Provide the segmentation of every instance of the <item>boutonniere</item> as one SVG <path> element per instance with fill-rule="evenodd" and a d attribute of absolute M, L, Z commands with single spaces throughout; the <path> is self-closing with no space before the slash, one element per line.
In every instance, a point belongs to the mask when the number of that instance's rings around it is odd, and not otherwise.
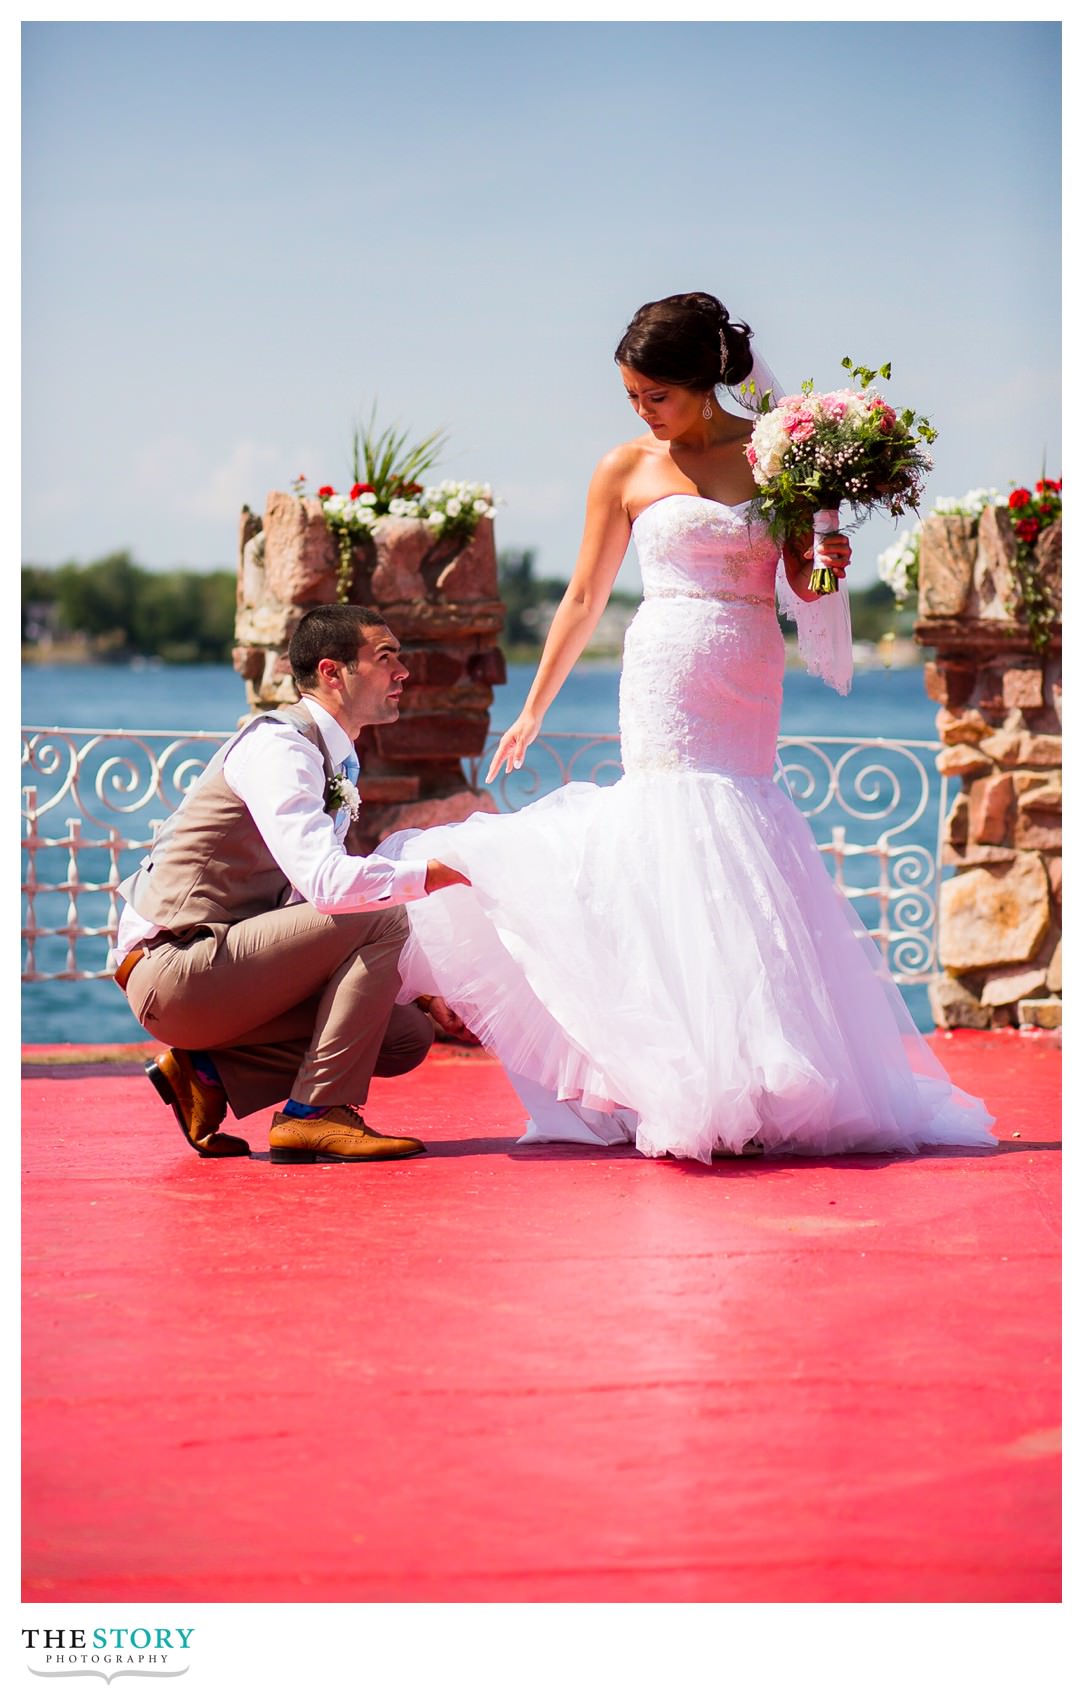
<path fill-rule="evenodd" d="M 351 821 L 356 820 L 360 811 L 361 800 L 359 792 L 353 783 L 341 773 L 336 773 L 328 780 L 325 791 L 325 807 L 333 814 L 344 808 L 348 810 Z"/>

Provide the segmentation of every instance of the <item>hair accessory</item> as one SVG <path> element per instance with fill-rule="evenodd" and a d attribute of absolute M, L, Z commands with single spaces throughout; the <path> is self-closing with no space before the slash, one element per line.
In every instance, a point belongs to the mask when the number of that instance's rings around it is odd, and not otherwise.
<path fill-rule="evenodd" d="M 721 362 L 720 373 L 720 381 L 724 381 L 727 366 L 729 357 L 729 353 L 724 328 L 720 328 L 719 333 L 720 355 Z"/>

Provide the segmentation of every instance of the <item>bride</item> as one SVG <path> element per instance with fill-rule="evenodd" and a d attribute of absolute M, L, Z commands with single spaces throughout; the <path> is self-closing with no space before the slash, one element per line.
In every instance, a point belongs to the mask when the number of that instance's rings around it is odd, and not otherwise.
<path fill-rule="evenodd" d="M 631 537 L 640 559 L 644 599 L 626 635 L 620 690 L 622 778 L 609 788 L 574 782 L 516 812 L 393 837 L 381 853 L 447 860 L 471 879 L 411 908 L 400 998 L 436 994 L 503 1063 L 530 1117 L 524 1139 L 636 1144 L 641 1153 L 711 1160 L 718 1154 L 912 1151 L 927 1145 L 995 1146 L 984 1105 L 953 1087 L 914 1025 L 875 944 L 826 871 L 805 818 L 773 779 L 785 660 L 775 598 L 794 620 L 807 665 L 845 692 L 852 668 L 846 590 L 818 599 L 807 589 L 812 536 L 790 538 L 780 556 L 757 512 L 746 449 L 753 419 L 723 409 L 719 389 L 739 408 L 742 381 L 779 393 L 768 367 L 751 353 L 751 332 L 710 295 L 693 292 L 646 304 L 635 314 L 614 355 L 630 404 L 647 429 L 602 458 L 590 483 L 583 543 L 521 715 L 501 739 L 488 776 L 517 768 L 599 620 Z M 825 558 L 842 577 L 851 551 L 839 534 L 823 542 Z"/>

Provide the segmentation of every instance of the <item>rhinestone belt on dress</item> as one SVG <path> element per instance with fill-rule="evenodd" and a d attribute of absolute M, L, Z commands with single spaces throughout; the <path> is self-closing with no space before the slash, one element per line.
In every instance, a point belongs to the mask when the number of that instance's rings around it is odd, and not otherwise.
<path fill-rule="evenodd" d="M 644 600 L 651 600 L 664 597 L 671 598 L 687 598 L 741 603 L 774 607 L 775 601 L 774 593 L 766 594 L 741 594 L 720 589 L 713 591 L 692 588 L 684 589 L 662 588 L 645 593 Z"/>

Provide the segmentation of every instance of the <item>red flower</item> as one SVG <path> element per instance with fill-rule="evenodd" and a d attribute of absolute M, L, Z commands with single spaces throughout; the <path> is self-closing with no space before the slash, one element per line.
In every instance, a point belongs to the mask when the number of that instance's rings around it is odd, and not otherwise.
<path fill-rule="evenodd" d="M 1028 489 L 1020 488 L 1013 491 L 1009 498 L 1009 507 L 1013 509 L 1025 507 L 1031 500 L 1031 493 Z"/>
<path fill-rule="evenodd" d="M 1052 513 L 1054 511 L 1053 506 L 1050 502 L 1043 502 L 1039 504 L 1039 513 L 1044 515 Z"/>
<path fill-rule="evenodd" d="M 410 496 L 415 496 L 421 494 L 423 490 L 423 485 L 416 482 L 412 482 L 405 486 L 406 493 Z"/>
<path fill-rule="evenodd" d="M 327 498 L 335 494 L 334 488 L 329 485 L 324 485 L 319 488 L 318 494 L 321 499 Z"/>
<path fill-rule="evenodd" d="M 373 492 L 374 488 L 371 484 L 365 483 L 354 483 L 350 491 L 350 500 L 357 500 L 361 494 Z"/>
<path fill-rule="evenodd" d="M 1016 522 L 1016 532 L 1021 541 L 1025 543 L 1032 543 L 1038 536 L 1041 528 L 1038 519 L 1028 518 Z"/>

